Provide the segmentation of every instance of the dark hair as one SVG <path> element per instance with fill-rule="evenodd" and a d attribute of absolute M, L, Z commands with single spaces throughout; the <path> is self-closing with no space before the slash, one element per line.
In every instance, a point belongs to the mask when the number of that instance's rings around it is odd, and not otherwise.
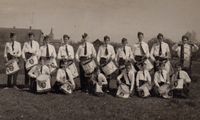
<path fill-rule="evenodd" d="M 122 38 L 121 42 L 123 43 L 127 41 L 127 38 Z"/>
<path fill-rule="evenodd" d="M 131 66 L 131 62 L 126 62 L 125 65 L 125 67 L 127 67 Z"/>
<path fill-rule="evenodd" d="M 144 35 L 142 32 L 138 32 L 137 35 L 137 36 Z"/>
<path fill-rule="evenodd" d="M 110 38 L 107 34 L 105 37 L 104 35 L 104 41 L 108 39 L 110 40 Z"/>
<path fill-rule="evenodd" d="M 29 38 L 31 36 L 35 36 L 34 33 L 30 32 L 31 33 L 28 33 Z"/>
<path fill-rule="evenodd" d="M 86 33 L 84 33 L 82 36 L 83 40 L 84 39 L 89 35 Z"/>
<path fill-rule="evenodd" d="M 48 35 L 47 35 L 45 36 L 44 37 L 44 41 L 50 38 L 49 37 Z"/>
<path fill-rule="evenodd" d="M 182 38 L 182 40 L 185 39 L 189 40 L 189 37 L 185 35 L 183 35 Z"/>
<path fill-rule="evenodd" d="M 70 39 L 70 37 L 66 34 L 64 34 L 63 37 L 63 39 L 66 38 Z"/>
<path fill-rule="evenodd" d="M 10 34 L 10 38 L 14 38 L 12 37 L 16 36 L 16 33 L 12 32 Z"/>
<path fill-rule="evenodd" d="M 162 37 L 163 39 L 163 35 L 164 34 L 160 33 L 157 35 L 157 39 L 158 38 Z"/>

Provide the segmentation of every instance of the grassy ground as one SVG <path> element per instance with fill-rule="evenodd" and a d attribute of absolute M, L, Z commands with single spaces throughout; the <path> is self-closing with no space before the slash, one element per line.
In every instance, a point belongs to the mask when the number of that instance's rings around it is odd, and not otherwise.
<path fill-rule="evenodd" d="M 105 97 L 97 97 L 78 92 L 71 95 L 66 95 L 49 93 L 46 95 L 36 95 L 32 93 L 25 91 L 17 91 L 13 89 L 0 89 L 0 120 L 55 120 L 80 119 L 78 120 L 87 119 L 95 119 L 99 120 L 110 119 L 138 120 L 191 120 L 200 120 L 200 81 L 199 83 L 200 77 L 200 63 L 195 63 L 193 66 L 193 80 L 191 86 L 191 91 L 189 99 L 169 99 L 169 100 L 153 97 L 145 99 L 136 97 L 125 99 L 116 98 L 110 95 L 106 95 Z M 0 74 L 1 83 L 6 83 L 6 76 L 2 74 Z M 19 83 L 22 83 L 23 77 L 21 74 L 19 77 Z"/>

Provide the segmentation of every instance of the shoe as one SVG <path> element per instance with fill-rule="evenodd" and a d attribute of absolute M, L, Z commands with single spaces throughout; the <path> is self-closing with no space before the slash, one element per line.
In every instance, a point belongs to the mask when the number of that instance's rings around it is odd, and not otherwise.
<path fill-rule="evenodd" d="M 13 86 L 14 89 L 18 90 L 20 89 L 16 86 Z"/>
<path fill-rule="evenodd" d="M 4 90 L 9 89 L 9 87 L 5 87 L 2 89 L 6 89 Z"/>

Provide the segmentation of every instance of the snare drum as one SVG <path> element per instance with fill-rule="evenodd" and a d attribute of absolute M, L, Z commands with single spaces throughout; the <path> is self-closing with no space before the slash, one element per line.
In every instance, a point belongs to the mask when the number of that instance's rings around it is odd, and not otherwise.
<path fill-rule="evenodd" d="M 33 66 L 39 63 L 38 62 L 37 56 L 33 56 L 29 58 L 26 63 L 26 69 L 29 69 Z"/>
<path fill-rule="evenodd" d="M 158 90 L 159 94 L 164 98 L 170 98 L 174 95 L 171 93 L 170 85 L 169 84 L 165 84 L 161 86 Z"/>
<path fill-rule="evenodd" d="M 174 84 L 174 89 L 183 89 L 184 81 L 183 79 L 179 79 L 175 81 L 174 80 L 173 86 Z"/>
<path fill-rule="evenodd" d="M 81 63 L 84 71 L 86 74 L 90 74 L 93 73 L 96 67 L 96 64 L 94 60 L 93 59 L 89 59 L 87 60 L 86 60 Z"/>
<path fill-rule="evenodd" d="M 48 91 L 51 89 L 50 78 L 50 77 L 51 76 L 42 74 L 40 75 L 36 78 L 36 86 L 37 92 L 41 93 L 44 92 Z"/>
<path fill-rule="evenodd" d="M 128 98 L 130 95 L 130 90 L 128 85 L 127 87 L 127 85 L 122 83 L 122 84 L 119 85 L 118 88 L 116 95 L 119 97 L 124 98 Z"/>
<path fill-rule="evenodd" d="M 55 71 L 57 67 L 57 63 L 55 59 L 51 59 L 46 61 L 47 63 L 48 68 L 49 67 L 51 73 L 55 72 Z"/>
<path fill-rule="evenodd" d="M 148 83 L 144 83 L 143 85 L 139 87 L 138 91 L 138 95 L 141 97 L 146 97 L 150 96 L 150 92 L 149 91 L 151 87 Z"/>
<path fill-rule="evenodd" d="M 102 65 L 102 70 L 105 74 L 106 75 L 110 75 L 116 71 L 117 69 L 116 65 L 112 62 L 114 61 L 110 61 L 109 63 L 103 66 Z"/>
<path fill-rule="evenodd" d="M 18 64 L 17 61 L 12 59 L 13 60 L 9 60 L 6 64 L 6 73 L 7 75 L 14 74 L 16 72 L 20 70 L 18 69 L 20 69 Z"/>
<path fill-rule="evenodd" d="M 69 69 L 71 71 L 73 78 L 77 78 L 79 75 L 78 71 L 74 62 L 73 61 L 69 63 L 67 68 L 65 69 Z"/>
<path fill-rule="evenodd" d="M 60 89 L 62 90 L 60 91 L 62 91 L 66 94 L 71 94 L 73 91 L 71 84 L 68 82 L 64 84 L 63 84 Z"/>

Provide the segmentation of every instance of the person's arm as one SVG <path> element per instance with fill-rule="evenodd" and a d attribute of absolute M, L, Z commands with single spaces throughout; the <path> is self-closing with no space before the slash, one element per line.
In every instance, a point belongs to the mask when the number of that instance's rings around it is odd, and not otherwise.
<path fill-rule="evenodd" d="M 121 79 L 123 76 L 123 72 L 117 77 L 117 81 L 120 85 L 121 83 Z"/>
<path fill-rule="evenodd" d="M 29 76 L 33 78 L 36 78 L 37 76 L 35 73 L 36 69 L 37 71 L 37 66 L 32 67 L 31 69 L 28 73 Z"/>
<path fill-rule="evenodd" d="M 77 62 L 80 62 L 79 58 L 80 50 L 80 46 L 79 46 L 76 53 L 75 57 Z"/>
<path fill-rule="evenodd" d="M 57 53 L 57 58 L 58 60 L 62 59 L 61 54 L 61 48 L 63 47 L 59 47 L 58 54 Z"/>
<path fill-rule="evenodd" d="M 157 87 L 160 87 L 158 83 L 159 75 L 157 71 L 154 75 L 154 82 Z"/>
<path fill-rule="evenodd" d="M 119 53 L 119 51 L 120 53 L 119 48 L 118 49 L 115 57 L 115 61 L 116 65 L 118 65 L 118 61 Z"/>
<path fill-rule="evenodd" d="M 199 47 L 195 44 L 193 44 L 192 48 L 192 52 L 194 52 L 198 51 Z"/>
<path fill-rule="evenodd" d="M 7 63 L 8 60 L 7 55 L 8 50 L 7 52 L 8 47 L 8 43 L 5 44 L 4 53 L 4 57 Z"/>
<path fill-rule="evenodd" d="M 154 53 L 155 45 L 153 45 L 150 52 L 150 57 L 152 61 L 155 61 Z"/>
<path fill-rule="evenodd" d="M 151 77 L 149 71 L 146 70 L 147 76 L 147 80 L 149 84 L 150 86 L 151 84 Z"/>
<path fill-rule="evenodd" d="M 136 61 L 135 60 L 133 54 L 132 48 L 130 46 L 129 52 L 129 56 L 130 60 Z"/>
<path fill-rule="evenodd" d="M 24 43 L 22 50 L 22 57 L 24 61 L 26 61 L 25 52 L 26 47 L 26 43 Z"/>
<path fill-rule="evenodd" d="M 139 75 L 140 71 L 139 70 L 136 76 L 136 87 L 139 88 Z"/>
<path fill-rule="evenodd" d="M 59 82 L 63 83 L 63 81 L 62 78 L 63 80 L 62 73 L 62 72 L 59 68 L 56 75 L 56 80 Z"/>
<path fill-rule="evenodd" d="M 191 79 L 187 73 L 187 72 L 184 71 L 184 79 L 186 83 L 191 83 Z"/>
<path fill-rule="evenodd" d="M 94 44 L 91 44 L 92 56 L 90 57 L 96 58 L 96 51 L 93 45 Z"/>
<path fill-rule="evenodd" d="M 150 57 L 149 48 L 148 44 L 147 43 L 145 48 L 146 50 L 146 57 L 149 58 Z"/>
<path fill-rule="evenodd" d="M 131 94 L 134 88 L 135 79 L 135 75 L 134 72 L 131 72 L 130 79 L 131 83 L 130 92 Z"/>
<path fill-rule="evenodd" d="M 115 51 L 113 46 L 111 46 L 111 59 L 114 60 L 115 58 Z"/>
<path fill-rule="evenodd" d="M 52 56 L 53 58 L 57 58 L 55 57 L 57 56 L 55 48 L 52 44 L 52 54 L 53 52 Z"/>
<path fill-rule="evenodd" d="M 38 59 L 39 57 L 40 51 L 40 47 L 38 42 L 36 42 L 36 50 L 35 54 L 37 57 Z"/>
<path fill-rule="evenodd" d="M 172 50 L 177 52 L 178 48 L 179 47 L 177 43 L 172 46 Z"/>
<path fill-rule="evenodd" d="M 73 77 L 73 76 L 70 70 L 67 70 L 68 76 L 69 76 L 69 80 L 73 87 L 74 90 L 75 88 L 75 83 Z"/>
<path fill-rule="evenodd" d="M 70 55 L 71 59 L 75 60 L 74 59 L 74 49 L 71 45 L 71 57 Z"/>
<path fill-rule="evenodd" d="M 169 47 L 169 46 L 170 45 L 166 44 L 167 45 L 166 50 L 168 59 L 169 58 L 171 58 L 171 53 Z"/>
<path fill-rule="evenodd" d="M 98 79 L 102 79 L 102 85 L 104 85 L 108 84 L 106 77 L 102 74 L 100 74 L 100 78 Z"/>
<path fill-rule="evenodd" d="M 22 53 L 21 50 L 21 44 L 19 42 L 18 47 L 18 48 L 17 52 L 16 57 L 20 57 Z"/>
<path fill-rule="evenodd" d="M 100 66 L 100 62 L 101 50 L 101 45 L 98 50 L 97 57 L 97 62 Z"/>

